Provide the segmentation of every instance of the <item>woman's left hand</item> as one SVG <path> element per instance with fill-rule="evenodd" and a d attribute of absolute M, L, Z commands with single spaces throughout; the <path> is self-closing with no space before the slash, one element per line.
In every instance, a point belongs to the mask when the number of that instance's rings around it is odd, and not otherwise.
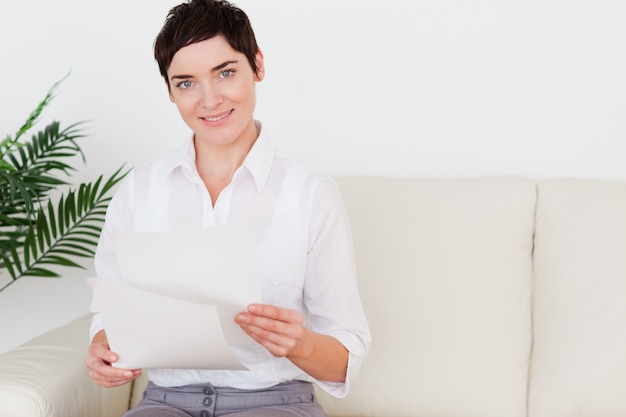
<path fill-rule="evenodd" d="M 269 351 L 274 357 L 305 357 L 311 353 L 312 347 L 309 339 L 310 331 L 303 325 L 304 319 L 302 314 L 297 311 L 264 304 L 251 304 L 246 311 L 238 314 L 235 318 L 235 322 L 250 336 Z"/>
<path fill-rule="evenodd" d="M 325 381 L 344 382 L 346 377 L 349 351 L 334 337 L 317 333 L 304 326 L 304 316 L 297 311 L 264 304 L 251 304 L 246 311 L 236 315 L 235 321 L 244 331 L 276 357 L 285 357 L 314 378 Z"/>

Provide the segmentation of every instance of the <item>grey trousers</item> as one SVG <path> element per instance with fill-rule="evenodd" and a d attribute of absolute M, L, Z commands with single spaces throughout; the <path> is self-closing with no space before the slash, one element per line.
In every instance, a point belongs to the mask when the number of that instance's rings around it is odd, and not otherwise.
<path fill-rule="evenodd" d="M 315 398 L 312 383 L 300 381 L 290 381 L 266 389 L 256 390 L 243 390 L 225 387 L 215 387 L 210 384 L 197 384 L 178 387 L 161 387 L 149 382 L 142 401 L 134 408 L 126 413 L 123 417 L 218 417 L 222 416 L 243 417 L 328 417 Z"/>

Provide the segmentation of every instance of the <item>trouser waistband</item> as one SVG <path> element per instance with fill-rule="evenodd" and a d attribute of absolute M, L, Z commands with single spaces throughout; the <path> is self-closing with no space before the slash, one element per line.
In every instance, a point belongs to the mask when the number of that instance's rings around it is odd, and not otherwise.
<path fill-rule="evenodd" d="M 265 389 L 249 390 L 226 387 L 216 387 L 211 384 L 195 384 L 178 387 L 162 387 L 150 382 L 147 387 L 143 398 L 177 407 L 189 406 L 192 397 L 194 403 L 212 410 L 240 410 L 253 408 L 313 402 L 315 401 L 314 390 L 311 383 L 302 381 L 289 381 Z"/>

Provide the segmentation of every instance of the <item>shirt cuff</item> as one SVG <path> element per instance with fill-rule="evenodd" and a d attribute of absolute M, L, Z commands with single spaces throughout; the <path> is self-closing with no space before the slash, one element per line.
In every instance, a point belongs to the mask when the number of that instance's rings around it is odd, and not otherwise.
<path fill-rule="evenodd" d="M 90 329 L 90 343 L 95 335 L 95 334 L 104 329 L 102 318 L 100 313 L 94 313 L 93 317 L 92 318 Z"/>
<path fill-rule="evenodd" d="M 365 347 L 354 339 L 357 337 L 347 332 L 342 332 L 328 335 L 334 337 L 348 349 L 349 353 L 346 377 L 345 382 L 333 382 L 318 380 L 316 382 L 322 390 L 336 398 L 343 398 L 349 393 L 351 382 L 356 376 L 358 373 L 365 356 Z"/>

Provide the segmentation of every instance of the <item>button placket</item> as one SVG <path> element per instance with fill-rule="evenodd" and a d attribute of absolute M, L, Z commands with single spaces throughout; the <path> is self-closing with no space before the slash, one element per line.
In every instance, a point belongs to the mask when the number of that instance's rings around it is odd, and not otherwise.
<path fill-rule="evenodd" d="M 215 405 L 215 390 L 211 387 L 207 387 L 203 389 L 203 393 L 204 397 L 202 401 L 203 406 L 207 408 L 207 409 L 201 412 L 201 417 L 213 417 L 214 413 Z"/>

